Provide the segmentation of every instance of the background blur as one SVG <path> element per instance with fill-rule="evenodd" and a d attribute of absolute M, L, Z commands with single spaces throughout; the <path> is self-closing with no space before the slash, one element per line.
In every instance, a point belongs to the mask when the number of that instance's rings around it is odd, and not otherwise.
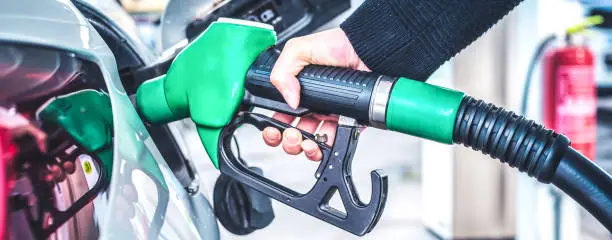
<path fill-rule="evenodd" d="M 469 149 L 448 146 L 390 132 L 368 129 L 362 135 L 353 166 L 353 175 L 362 199 L 369 199 L 369 170 L 381 168 L 389 175 L 389 199 L 384 213 L 377 227 L 362 239 L 426 239 L 449 238 L 474 239 L 606 239 L 611 238 L 604 228 L 568 198 L 555 199 L 554 189 L 543 185 Z M 546 0 L 526 0 L 491 30 L 452 60 L 441 67 L 428 81 L 434 84 L 455 88 L 515 111 L 520 110 L 526 76 L 531 57 L 542 40 L 550 34 L 559 32 L 579 22 L 594 9 L 607 9 L 608 1 Z M 272 149 L 264 145 L 259 132 L 253 128 L 240 129 L 238 140 L 242 157 L 252 165 L 262 168 L 266 176 L 286 186 L 304 192 L 314 183 L 313 175 L 317 165 L 302 157 L 288 156 L 279 148 Z M 593 51 L 595 59 L 595 80 L 599 84 L 596 163 L 612 171 L 612 120 L 609 116 L 612 102 L 607 96 L 610 77 L 612 31 L 605 28 L 596 28 L 584 34 L 585 43 Z M 271 226 L 242 237 L 231 235 L 220 226 L 223 239 L 359 239 L 353 236 L 274 201 L 275 219 Z M 96 4 L 105 7 L 111 15 L 119 3 L 130 13 L 131 19 L 119 19 L 125 27 L 137 33 L 151 49 L 160 52 L 159 20 L 168 0 L 91 0 Z M 188 144 L 189 151 L 201 172 L 202 186 L 210 197 L 218 172 L 209 162 L 195 131 L 183 131 L 182 135 Z M 533 75 L 533 82 L 530 90 L 527 117 L 541 121 L 542 111 L 542 72 L 538 66 Z M 351 9 L 316 31 L 337 27 L 362 1 L 353 0 Z M 554 237 L 554 203 L 559 203 L 561 238 Z M 190 129 L 189 123 L 179 122 L 176 127 Z"/>

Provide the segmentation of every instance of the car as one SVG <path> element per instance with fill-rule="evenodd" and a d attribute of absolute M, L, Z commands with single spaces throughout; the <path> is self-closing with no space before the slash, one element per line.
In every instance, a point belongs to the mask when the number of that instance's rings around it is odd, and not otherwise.
<path fill-rule="evenodd" d="M 231 17 L 262 21 L 273 25 L 279 33 L 281 44 L 289 38 L 313 31 L 350 7 L 350 1 L 291 1 L 289 5 L 270 0 L 196 1 L 171 1 L 161 20 L 163 54 L 157 54 L 140 41 L 133 31 L 129 31 L 87 0 L 58 1 L 6 0 L 0 10 L 0 128 L 0 157 L 5 176 L 0 176 L 0 199 L 0 210 L 7 212 L 7 218 L 0 218 L 1 232 L 10 239 L 158 239 L 219 239 L 218 220 L 231 233 L 243 235 L 267 226 L 274 217 L 269 198 L 262 202 L 266 207 L 240 206 L 235 203 L 253 198 L 253 194 L 231 196 L 245 199 L 226 199 L 219 196 L 214 209 L 200 184 L 201 180 L 193 163 L 192 155 L 183 137 L 185 132 L 194 131 L 189 120 L 183 120 L 183 124 L 153 125 L 142 120 L 134 106 L 133 97 L 138 86 L 144 81 L 164 74 L 177 52 L 218 17 Z M 233 179 L 221 176 L 214 187 L 217 196 L 237 189 L 229 186 Z M 246 212 L 262 210 L 259 220 L 239 218 Z M 186 15 L 184 11 L 207 5 L 208 12 Z M 177 25 L 168 19 L 179 19 L 181 24 Z"/>
<path fill-rule="evenodd" d="M 46 151 L 35 150 L 36 141 L 27 134 L 16 137 L 13 142 L 18 151 L 7 170 L 11 176 L 11 192 L 5 196 L 10 204 L 7 235 L 14 239 L 78 239 L 107 238 L 154 239 L 158 238 L 179 239 L 218 239 L 218 227 L 211 205 L 201 192 L 189 192 L 175 175 L 135 110 L 120 78 L 120 66 L 124 66 L 126 61 L 146 61 L 146 53 L 132 52 L 134 59 L 114 54 L 106 36 L 123 33 L 92 6 L 84 2 L 20 0 L 8 0 L 0 10 L 0 52 L 0 81 L 2 85 L 0 96 L 3 108 L 10 112 L 6 117 L 19 116 L 46 134 Z M 138 48 L 131 42 L 121 42 L 133 51 Z M 73 170 L 65 166 L 73 164 Z"/>

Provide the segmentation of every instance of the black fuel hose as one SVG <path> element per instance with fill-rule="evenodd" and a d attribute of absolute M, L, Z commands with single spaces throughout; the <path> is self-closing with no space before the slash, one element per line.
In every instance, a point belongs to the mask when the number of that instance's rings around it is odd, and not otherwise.
<path fill-rule="evenodd" d="M 570 147 L 561 160 L 557 168 L 553 177 L 552 184 L 556 186 L 571 197 L 587 210 L 607 228 L 612 233 L 612 178 L 602 169 L 577 151 Z"/>
<path fill-rule="evenodd" d="M 543 183 L 552 183 L 575 200 L 603 224 L 608 230 L 612 232 L 612 177 L 588 159 L 569 146 L 569 139 L 515 113 L 471 97 L 465 97 L 460 106 L 454 128 L 453 141 L 489 155 L 525 173 Z"/>
<path fill-rule="evenodd" d="M 611 233 L 612 217 L 611 195 L 612 189 L 612 178 L 602 169 L 574 149 L 570 147 L 565 155 L 560 161 L 552 180 L 552 184 L 556 186 L 575 200 L 600 221 Z M 554 34 L 545 38 L 538 46 L 530 62 L 524 87 L 523 98 L 521 104 L 521 113 L 526 115 L 529 92 L 533 77 L 533 73 L 538 62 L 549 45 L 557 39 Z M 559 224 L 555 223 L 556 237 L 558 240 L 558 232 Z M 560 209 L 555 206 L 556 218 L 558 217 Z M 555 199 L 555 204 L 558 205 L 559 199 Z"/>

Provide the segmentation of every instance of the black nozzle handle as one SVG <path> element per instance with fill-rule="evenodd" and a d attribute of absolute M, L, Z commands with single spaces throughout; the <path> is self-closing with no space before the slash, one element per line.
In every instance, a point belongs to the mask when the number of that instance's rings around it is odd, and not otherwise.
<path fill-rule="evenodd" d="M 322 152 L 323 156 L 315 175 L 316 181 L 312 188 L 306 193 L 302 194 L 249 170 L 247 166 L 236 157 L 232 150 L 232 137 L 237 128 L 245 124 L 252 125 L 262 131 L 267 127 L 275 127 L 282 131 L 293 126 L 278 121 L 263 115 L 247 112 L 240 112 L 234 120 L 221 131 L 218 148 L 219 160 L 219 170 L 225 175 L 269 197 L 289 206 L 358 236 L 362 236 L 371 231 L 378 222 L 384 209 L 388 193 L 388 178 L 381 170 L 375 170 L 370 172 L 372 188 L 369 203 L 362 202 L 358 195 L 352 179 L 351 165 L 361 128 L 356 125 L 347 125 L 340 123 L 337 129 L 333 147 L 329 146 L 323 142 L 316 141 L 315 136 L 307 132 L 301 131 L 304 140 L 308 139 L 317 143 Z M 340 197 L 344 211 L 335 208 L 329 204 L 330 199 L 336 194 Z"/>
<path fill-rule="evenodd" d="M 314 65 L 308 65 L 297 76 L 301 87 L 300 96 L 300 107 L 306 108 L 319 113 L 330 113 L 337 114 L 353 118 L 362 123 L 366 123 L 370 121 L 369 116 L 371 98 L 377 82 L 383 75 L 344 68 Z M 280 53 L 277 49 L 271 48 L 262 53 L 251 66 L 247 73 L 246 82 L 246 88 L 249 93 L 256 96 L 281 102 L 284 102 L 281 94 L 272 84 L 270 78 L 271 71 Z"/>

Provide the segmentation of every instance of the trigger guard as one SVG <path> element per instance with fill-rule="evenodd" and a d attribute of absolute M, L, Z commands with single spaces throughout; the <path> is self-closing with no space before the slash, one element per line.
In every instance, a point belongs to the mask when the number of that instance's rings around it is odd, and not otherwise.
<path fill-rule="evenodd" d="M 247 166 L 234 155 L 232 149 L 232 137 L 236 129 L 243 124 L 250 124 L 263 131 L 264 127 L 275 127 L 281 130 L 293 127 L 291 125 L 283 123 L 263 115 L 249 112 L 240 112 L 232 122 L 222 129 L 219 140 L 218 149 L 219 169 L 222 173 L 247 186 L 269 197 L 314 217 L 358 236 L 362 236 L 369 232 L 377 223 L 383 211 L 387 197 L 388 184 L 387 177 L 379 171 L 371 172 L 372 184 L 372 195 L 370 202 L 366 204 L 360 201 L 352 180 L 350 168 L 353 156 L 355 151 L 360 128 L 353 126 L 347 126 L 340 124 L 336 132 L 336 136 L 333 148 L 321 142 L 316 142 L 323 152 L 323 157 L 316 175 L 317 181 L 307 193 L 303 194 L 297 192 L 249 170 Z M 342 214 L 328 204 L 333 194 L 334 189 L 340 195 L 346 212 Z M 301 131 L 305 139 L 316 140 L 312 134 Z"/>

